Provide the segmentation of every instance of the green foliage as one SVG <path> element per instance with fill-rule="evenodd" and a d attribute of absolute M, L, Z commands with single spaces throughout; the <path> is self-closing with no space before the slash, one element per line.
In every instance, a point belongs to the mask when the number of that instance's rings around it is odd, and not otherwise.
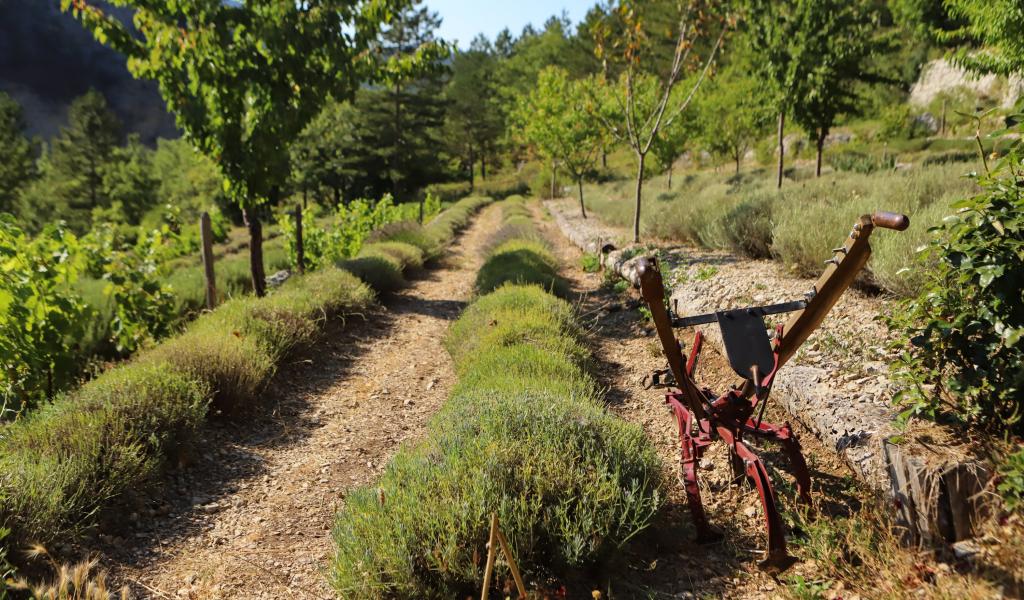
<path fill-rule="evenodd" d="M 583 88 L 590 83 L 570 80 L 567 70 L 552 66 L 544 69 L 539 73 L 535 88 L 520 100 L 513 117 L 522 138 L 550 162 L 554 162 L 569 173 L 579 186 L 581 212 L 586 216 L 583 204 L 582 179 L 591 168 L 599 150 L 606 142 L 606 135 L 587 109 L 587 93 Z"/>
<path fill-rule="evenodd" d="M 1003 497 L 1006 508 L 1012 511 L 1024 508 L 1024 446 L 1020 446 L 1015 452 L 1009 453 L 999 468 L 999 480 L 997 486 L 997 490 Z"/>
<path fill-rule="evenodd" d="M 1009 75 L 1020 73 L 1024 68 L 1024 45 L 1020 33 L 1024 28 L 1024 14 L 1017 0 L 945 0 L 944 7 L 952 18 L 959 20 L 962 26 L 939 37 L 945 40 L 968 40 L 980 42 L 981 48 L 966 44 L 952 55 L 956 63 L 971 70 Z"/>
<path fill-rule="evenodd" d="M 164 283 L 159 270 L 169 255 L 177 254 L 174 250 L 168 251 L 168 246 L 175 243 L 174 237 L 167 231 L 138 232 L 134 240 L 126 239 L 118 228 L 109 223 L 99 224 L 82 240 L 82 252 L 86 257 L 89 274 L 106 282 L 104 294 L 109 297 L 114 310 L 110 333 L 117 352 L 123 355 L 130 354 L 145 344 L 168 334 L 178 315 L 175 311 L 174 289 Z"/>
<path fill-rule="evenodd" d="M 518 563 L 529 578 L 557 569 L 580 567 L 605 558 L 650 523 L 661 502 L 658 459 L 640 429 L 614 418 L 601 404 L 596 385 L 583 369 L 587 355 L 572 307 L 535 287 L 506 286 L 472 304 L 451 329 L 447 342 L 461 380 L 439 415 L 429 424 L 430 438 L 398 452 L 377 486 L 350 493 L 332 531 L 336 546 L 329 577 L 338 594 L 352 598 L 403 597 L 452 597 L 472 588 L 480 581 L 490 512 L 496 512 Z"/>
<path fill-rule="evenodd" d="M 396 241 L 386 241 L 364 245 L 359 254 L 360 257 L 375 256 L 388 257 L 398 262 L 401 271 L 406 272 L 422 268 L 424 263 L 424 255 L 421 249 L 408 243 Z"/>
<path fill-rule="evenodd" d="M 153 175 L 158 183 L 156 195 L 161 205 L 177 207 L 181 211 L 182 217 L 190 225 L 196 223 L 201 213 L 207 211 L 214 215 L 221 215 L 223 211 L 229 210 L 230 204 L 223 191 L 222 178 L 214 162 L 198 152 L 184 139 L 169 140 L 159 139 L 152 157 Z M 218 235 L 217 218 L 214 222 L 215 240 L 223 241 L 222 235 Z M 223 224 L 223 218 L 218 222 Z"/>
<path fill-rule="evenodd" d="M 72 287 L 84 268 L 82 256 L 77 250 L 78 240 L 60 224 L 48 227 L 35 239 L 30 238 L 18 228 L 12 216 L 0 214 L 0 359 L 2 366 L 0 373 L 0 420 L 8 417 L 7 411 L 16 412 L 47 397 L 69 381 L 77 372 L 75 344 L 83 330 L 84 306 Z"/>
<path fill-rule="evenodd" d="M 954 204 L 958 212 L 943 219 L 920 259 L 934 268 L 916 296 L 904 302 L 888 320 L 889 326 L 903 333 L 898 345 L 903 350 L 901 374 L 909 387 L 896 398 L 905 409 L 904 416 L 916 415 L 934 418 L 949 416 L 965 424 L 988 430 L 1024 431 L 1020 399 L 1024 389 L 1024 299 L 1019 291 L 1024 287 L 1024 198 L 1019 174 L 1009 169 L 998 174 L 979 177 L 982 193 Z M 1013 163 L 1021 157 L 1011 155 Z"/>
<path fill-rule="evenodd" d="M 588 273 L 594 273 L 600 271 L 601 265 L 601 261 L 599 255 L 589 254 L 584 254 L 580 260 L 581 268 Z"/>
<path fill-rule="evenodd" d="M 738 174 L 743 159 L 753 141 L 763 135 L 771 120 L 771 116 L 763 99 L 759 95 L 759 83 L 744 72 L 743 68 L 733 67 L 727 69 L 714 80 L 708 83 L 707 96 L 700 106 L 700 126 L 704 147 L 713 154 L 727 158 L 734 162 Z"/>
<path fill-rule="evenodd" d="M 895 158 L 893 154 L 884 157 L 878 156 L 854 149 L 843 148 L 825 155 L 829 164 L 838 171 L 846 171 L 865 174 L 869 174 L 879 171 L 892 169 L 895 164 Z"/>
<path fill-rule="evenodd" d="M 350 273 L 362 281 L 379 294 L 383 295 L 394 292 L 405 287 L 406 281 L 403 275 L 400 263 L 392 257 L 376 255 L 343 260 L 337 263 L 337 267 Z"/>
<path fill-rule="evenodd" d="M 125 365 L 109 371 L 72 394 L 60 397 L 26 417 L 6 427 L 4 437 L 0 439 L 0 467 L 5 475 L 0 482 L 0 526 L 12 529 L 19 541 L 52 541 L 76 533 L 111 498 L 142 483 L 155 472 L 165 455 L 197 428 L 205 413 L 207 389 L 164 363 Z"/>
<path fill-rule="evenodd" d="M 0 156 L 5 157 L 0 164 L 0 212 L 11 212 L 20 189 L 36 176 L 36 170 L 32 144 L 24 135 L 25 123 L 20 105 L 5 92 L 0 92 Z"/>

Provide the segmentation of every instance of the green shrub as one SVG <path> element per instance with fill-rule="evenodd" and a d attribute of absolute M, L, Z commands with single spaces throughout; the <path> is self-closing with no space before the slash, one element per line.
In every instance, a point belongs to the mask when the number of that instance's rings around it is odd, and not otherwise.
<path fill-rule="evenodd" d="M 721 225 L 728 243 L 728 251 L 758 259 L 771 257 L 772 235 L 772 206 L 776 195 L 769 193 L 762 193 L 746 198 L 730 209 L 722 218 Z"/>
<path fill-rule="evenodd" d="M 826 158 L 828 163 L 838 171 L 848 171 L 865 174 L 872 173 L 893 168 L 895 163 L 892 153 L 884 157 L 877 157 L 867 152 L 844 148 L 827 154 Z"/>
<path fill-rule="evenodd" d="M 1020 446 L 1015 452 L 1009 453 L 999 468 L 999 481 L 997 485 L 997 491 L 1002 495 L 1006 508 L 1012 511 L 1024 508 L 1024 446 Z"/>
<path fill-rule="evenodd" d="M 424 227 L 413 221 L 400 221 L 390 223 L 376 230 L 367 238 L 366 243 L 372 243 L 390 241 L 410 244 L 420 249 L 424 257 L 428 261 L 440 255 L 442 247 L 438 245 L 438 240 L 432 238 L 427 232 Z"/>
<path fill-rule="evenodd" d="M 373 293 L 349 272 L 330 267 L 303 276 L 290 279 L 278 290 L 264 298 L 243 297 L 231 300 L 194 321 L 184 333 L 167 341 L 151 351 L 144 359 L 170 363 L 200 380 L 208 383 L 212 391 L 215 407 L 224 412 L 234 412 L 253 403 L 274 372 L 279 361 L 298 345 L 311 341 L 320 330 L 324 318 L 360 308 L 370 302 Z"/>
<path fill-rule="evenodd" d="M 472 216 L 484 206 L 493 201 L 488 197 L 470 196 L 459 201 L 436 216 L 425 225 L 424 229 L 429 239 L 439 246 L 446 246 L 454 238 L 455 234 L 468 224 Z"/>
<path fill-rule="evenodd" d="M 602 406 L 594 383 L 577 360 L 583 358 L 578 326 L 570 306 L 535 287 L 507 286 L 475 302 L 452 328 L 446 345 L 454 351 L 461 381 L 444 407 L 431 423 L 429 439 L 401 451 L 390 463 L 378 485 L 351 493 L 334 526 L 335 553 L 331 566 L 331 583 L 340 596 L 356 598 L 403 597 L 454 597 L 472 593 L 481 579 L 490 512 L 497 512 L 516 559 L 528 577 L 591 564 L 607 556 L 650 523 L 661 502 L 658 458 L 641 430 L 612 416 Z"/>
<path fill-rule="evenodd" d="M 20 540 L 54 540 L 73 533 L 111 498 L 142 483 L 155 472 L 168 450 L 185 440 L 198 427 L 206 411 L 208 392 L 207 387 L 166 363 L 153 362 L 145 364 L 132 364 L 110 370 L 72 394 L 61 397 L 6 428 L 0 442 L 0 497 L 0 526 L 12 528 Z"/>
<path fill-rule="evenodd" d="M 380 256 L 369 256 L 359 258 L 343 260 L 337 264 L 338 268 L 349 272 L 364 282 L 379 294 L 392 293 L 404 287 L 407 283 L 402 273 L 401 266 L 394 258 Z"/>
<path fill-rule="evenodd" d="M 375 256 L 383 256 L 396 259 L 404 272 L 421 269 L 425 260 L 423 251 L 416 246 L 404 242 L 394 241 L 385 241 L 365 244 L 359 253 L 358 257 Z"/>
<path fill-rule="evenodd" d="M 434 195 L 443 202 L 454 202 L 472 193 L 472 185 L 468 182 L 463 182 L 455 182 L 431 184 L 424 189 L 424 193 Z"/>
<path fill-rule="evenodd" d="M 506 283 L 537 284 L 561 294 L 566 292 L 564 281 L 558 276 L 558 261 L 543 243 L 532 240 L 513 239 L 502 244 L 492 251 L 478 273 L 476 284 L 477 291 L 481 294 L 489 293 Z"/>
<path fill-rule="evenodd" d="M 889 320 L 889 326 L 904 333 L 894 346 L 902 350 L 900 374 L 907 386 L 896 398 L 905 408 L 904 416 L 916 415 L 932 418 L 949 418 L 988 431 L 1024 432 L 1021 398 L 1024 394 L 1024 284 L 1024 196 L 1021 177 L 1012 171 L 981 179 L 982 193 L 953 205 L 960 210 L 942 221 L 921 257 L 931 272 L 916 296 L 899 305 Z"/>

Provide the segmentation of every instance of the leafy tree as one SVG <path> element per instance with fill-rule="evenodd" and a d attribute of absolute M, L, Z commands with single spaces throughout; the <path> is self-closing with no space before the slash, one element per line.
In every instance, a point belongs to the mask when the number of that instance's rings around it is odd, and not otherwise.
<path fill-rule="evenodd" d="M 630 0 L 623 0 L 618 7 L 618 14 L 625 26 L 625 37 L 618 46 L 598 46 L 601 56 L 615 52 L 625 65 L 617 87 L 609 96 L 615 108 L 608 108 L 609 100 L 594 102 L 595 106 L 605 105 L 593 112 L 594 116 L 600 119 L 613 136 L 629 145 L 637 158 L 637 174 L 633 226 L 634 242 L 639 243 L 641 207 L 646 158 L 663 128 L 668 127 L 686 111 L 710 69 L 728 29 L 728 19 L 720 18 L 700 2 L 675 5 L 675 20 L 672 31 L 675 44 L 667 74 L 661 79 L 647 73 L 660 71 L 660 67 L 649 63 L 658 54 L 650 51 L 650 37 L 644 26 L 646 17 L 662 17 L 655 9 L 661 7 L 660 3 L 651 4 Z M 720 31 L 702 59 L 693 50 L 710 34 L 716 23 L 721 23 Z M 672 94 L 684 73 L 684 69 L 697 72 L 685 94 Z M 612 114 L 619 115 L 615 120 L 607 117 Z"/>
<path fill-rule="evenodd" d="M 265 1 L 230 3 L 213 0 L 184 0 L 173 3 L 153 3 L 142 0 L 114 0 L 113 5 L 134 8 L 135 32 L 89 0 L 61 0 L 61 9 L 72 12 L 99 41 L 124 53 L 135 78 L 154 79 L 185 137 L 217 164 L 225 180 L 227 193 L 242 209 L 250 231 L 251 271 L 255 293 L 263 295 L 265 287 L 262 253 L 262 230 L 258 207 L 278 202 L 290 174 L 289 146 L 329 97 L 348 97 L 367 74 L 366 51 L 393 9 L 405 4 L 400 0 L 310 0 L 296 3 Z"/>
<path fill-rule="evenodd" d="M 749 149 L 752 141 L 759 137 L 768 125 L 770 114 L 758 96 L 758 83 L 744 74 L 740 68 L 731 67 L 725 71 L 711 84 L 702 114 L 704 145 L 707 150 L 716 155 L 727 157 L 735 163 L 736 174 L 740 172 L 742 160 Z"/>
<path fill-rule="evenodd" d="M 586 218 L 583 191 L 583 179 L 592 168 L 598 151 L 602 144 L 602 131 L 585 105 L 587 94 L 583 88 L 588 82 L 570 80 L 567 72 L 559 67 L 553 66 L 540 71 L 535 89 L 523 98 L 515 115 L 515 119 L 524 139 L 537 148 L 548 159 L 559 162 L 575 180 L 578 186 L 581 215 Z"/>
<path fill-rule="evenodd" d="M 814 136 L 817 150 L 816 175 L 820 177 L 824 143 L 838 115 L 855 112 L 857 108 L 857 82 L 885 82 L 886 78 L 872 71 L 872 58 L 889 49 L 889 39 L 874 35 L 878 25 L 878 16 L 869 2 L 862 0 L 851 2 L 847 0 L 817 0 L 810 2 L 800 2 L 800 32 L 797 42 L 811 61 L 800 70 L 804 73 L 798 85 L 800 92 L 792 103 L 795 120 Z"/>
<path fill-rule="evenodd" d="M 311 193 L 318 202 L 325 205 L 330 204 L 336 208 L 341 204 L 343 192 L 348 191 L 347 197 L 365 191 L 365 187 L 357 191 L 357 182 L 361 175 L 365 179 L 366 171 L 361 170 L 361 155 L 372 154 L 372 148 L 361 145 L 362 140 L 357 136 L 357 121 L 359 116 L 349 102 L 330 101 L 323 109 L 319 115 L 310 122 L 298 137 L 292 148 L 293 179 L 305 198 Z M 325 191 L 331 193 L 332 200 L 329 204 L 324 196 Z"/>
<path fill-rule="evenodd" d="M 699 118 L 699 106 L 695 106 L 690 110 L 686 111 L 673 121 L 663 128 L 654 141 L 651 150 L 659 165 L 668 171 L 668 188 L 671 189 L 674 164 L 685 153 L 688 144 L 699 136 L 702 124 Z M 676 95 L 689 87 L 684 84 L 676 89 Z"/>
<path fill-rule="evenodd" d="M 1024 11 L 1019 0 L 945 0 L 944 4 L 950 16 L 961 20 L 961 26 L 939 37 L 946 41 L 964 40 L 981 45 L 976 49 L 968 47 L 961 48 L 953 54 L 954 62 L 970 70 L 1006 75 L 1019 74 L 1024 71 Z"/>
<path fill-rule="evenodd" d="M 121 123 L 110 109 L 103 95 L 93 89 L 70 104 L 67 124 L 53 141 L 49 159 L 52 168 L 51 175 L 65 183 L 59 187 L 60 198 L 69 210 L 81 210 L 87 215 L 93 208 L 110 205 L 104 193 L 104 173 L 123 137 Z"/>
<path fill-rule="evenodd" d="M 178 207 L 183 211 L 190 222 L 195 222 L 201 212 L 216 206 L 222 211 L 228 211 L 230 204 L 223 191 L 222 179 L 217 167 L 210 159 L 196 151 L 194 147 L 183 139 L 168 140 L 160 139 L 152 156 L 153 175 L 157 182 L 157 196 L 160 204 Z"/>
<path fill-rule="evenodd" d="M 763 90 L 766 103 L 773 107 L 778 116 L 777 142 L 778 150 L 777 187 L 782 188 L 785 152 L 784 137 L 786 114 L 791 111 L 799 92 L 798 86 L 817 57 L 811 55 L 807 46 L 800 42 L 802 31 L 802 8 L 809 4 L 813 4 L 816 0 L 747 0 L 745 4 L 746 14 L 742 22 L 746 40 L 754 57 L 753 63 L 758 77 L 764 84 Z"/>
<path fill-rule="evenodd" d="M 139 223 L 146 211 L 156 204 L 158 200 L 157 190 L 159 183 L 154 174 L 151 150 L 142 145 L 137 135 L 130 135 L 126 145 L 114 149 L 110 161 L 106 164 L 102 175 L 103 190 L 107 200 L 111 205 L 116 204 L 120 205 L 127 222 L 135 224 Z"/>
<path fill-rule="evenodd" d="M 36 176 L 35 160 L 32 144 L 24 135 L 25 125 L 20 105 L 4 92 L 0 92 L 0 157 L 4 157 L 0 162 L 0 212 L 10 212 L 13 208 L 19 190 Z"/>

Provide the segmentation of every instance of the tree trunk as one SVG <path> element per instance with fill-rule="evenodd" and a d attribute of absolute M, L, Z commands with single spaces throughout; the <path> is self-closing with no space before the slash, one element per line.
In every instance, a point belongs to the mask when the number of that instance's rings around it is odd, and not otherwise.
<path fill-rule="evenodd" d="M 778 159 L 777 182 L 777 188 L 781 189 L 783 180 L 784 162 L 784 135 L 785 115 L 785 111 L 780 111 L 778 121 L 778 150 L 779 154 Z"/>
<path fill-rule="evenodd" d="M 817 143 L 816 172 L 816 178 L 821 176 L 823 152 L 824 143 L 828 133 L 826 128 L 822 128 L 818 130 Z"/>
<path fill-rule="evenodd" d="M 640 223 L 642 196 L 643 178 L 646 154 L 638 154 L 638 170 L 636 184 L 635 208 L 633 224 L 633 243 L 639 243 L 640 239 Z"/>
<path fill-rule="evenodd" d="M 734 156 L 735 160 L 735 174 L 738 175 L 740 174 L 742 157 L 740 153 L 738 153 Z"/>
<path fill-rule="evenodd" d="M 333 187 L 334 205 L 335 210 L 340 206 L 341 202 L 340 195 L 340 187 Z"/>
<path fill-rule="evenodd" d="M 250 236 L 250 268 L 253 290 L 256 296 L 261 297 L 265 296 L 265 276 L 263 260 L 262 243 L 262 225 L 257 215 L 249 209 L 243 209 L 243 218 L 248 228 Z"/>
<path fill-rule="evenodd" d="M 475 185 L 475 163 L 476 159 L 474 151 L 471 146 L 470 151 L 469 170 L 469 174 L 470 192 L 474 191 Z"/>
<path fill-rule="evenodd" d="M 669 165 L 668 174 L 668 189 L 670 190 L 672 189 L 673 167 L 674 163 Z"/>
<path fill-rule="evenodd" d="M 554 160 L 552 160 L 551 165 L 552 174 L 551 177 L 550 198 L 555 199 L 556 175 L 556 169 Z"/>
<path fill-rule="evenodd" d="M 486 154 L 483 152 L 481 152 L 480 160 L 481 164 L 481 180 L 487 180 L 486 169 Z"/>
<path fill-rule="evenodd" d="M 295 210 L 296 229 L 295 233 L 296 257 L 296 266 L 299 273 L 301 274 L 305 272 L 304 250 L 303 239 L 303 213 L 302 206 L 298 205 Z"/>
<path fill-rule="evenodd" d="M 583 188 L 583 180 L 581 176 L 578 180 L 578 185 L 580 206 L 582 218 L 586 219 L 587 217 L 584 201 Z"/>
<path fill-rule="evenodd" d="M 602 146 L 601 151 L 601 155 L 602 167 L 606 169 L 607 169 L 608 165 L 607 160 L 607 152 L 606 148 Z"/>

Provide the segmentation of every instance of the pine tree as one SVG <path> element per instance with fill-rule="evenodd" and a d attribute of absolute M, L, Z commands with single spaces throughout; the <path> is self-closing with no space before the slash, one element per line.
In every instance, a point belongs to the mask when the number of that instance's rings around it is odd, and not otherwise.
<path fill-rule="evenodd" d="M 5 93 L 0 92 L 0 158 L 0 212 L 12 212 L 20 190 L 36 176 L 35 158 L 32 145 L 24 135 L 25 125 L 20 105 Z"/>
<path fill-rule="evenodd" d="M 69 208 L 90 211 L 94 208 L 109 205 L 109 201 L 104 195 L 103 179 L 104 171 L 116 148 L 122 142 L 122 127 L 120 122 L 109 108 L 103 95 L 94 89 L 72 101 L 69 110 L 68 123 L 53 142 L 50 157 L 52 175 L 68 184 L 62 191 Z"/>

